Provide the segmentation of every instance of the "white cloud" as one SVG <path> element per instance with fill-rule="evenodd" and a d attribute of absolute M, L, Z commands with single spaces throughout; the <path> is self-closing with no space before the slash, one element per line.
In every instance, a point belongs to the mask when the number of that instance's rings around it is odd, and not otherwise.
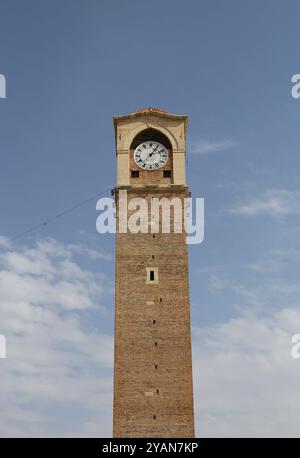
<path fill-rule="evenodd" d="M 300 393 L 299 389 L 300 377 L 300 362 L 291 357 L 291 336 L 300 331 L 300 308 L 287 308 L 273 313 L 271 316 L 259 318 L 253 315 L 246 315 L 219 325 L 206 328 L 193 328 L 194 346 L 193 344 L 195 398 L 198 418 L 197 431 L 199 437 L 300 437 Z"/>
<path fill-rule="evenodd" d="M 238 143 L 232 140 L 227 139 L 219 141 L 214 141 L 216 142 L 202 140 L 197 142 L 192 145 L 191 149 L 191 153 L 194 154 L 207 154 L 236 148 L 238 145 Z"/>
<path fill-rule="evenodd" d="M 7 359 L 0 362 L 0 436 L 50 437 L 111 436 L 113 336 L 101 329 L 101 322 L 104 318 L 102 303 L 107 290 L 107 278 L 81 268 L 69 246 L 48 240 L 42 241 L 30 248 L 12 249 L 2 248 L 0 280 L 0 332 L 7 337 Z M 250 287 L 226 278 L 224 270 L 210 270 L 210 290 L 215 294 L 223 294 L 233 290 L 240 317 L 209 327 L 193 327 L 193 356 L 197 433 L 200 437 L 223 436 L 299 436 L 300 396 L 300 362 L 291 358 L 291 337 L 300 331 L 299 287 L 283 279 Z M 281 251 L 275 253 L 280 260 L 288 258 L 290 253 Z M 282 307 L 276 310 L 276 299 Z M 109 320 L 113 320 L 112 310 Z"/>
<path fill-rule="evenodd" d="M 275 218 L 282 217 L 294 214 L 300 214 L 300 192 L 296 191 L 291 191 L 283 189 L 267 189 L 261 196 L 250 198 L 244 202 L 240 202 L 230 209 L 230 213 L 237 215 L 248 217 L 254 217 L 260 215 L 267 215 Z"/>
<path fill-rule="evenodd" d="M 291 357 L 292 335 L 300 333 L 300 287 L 296 276 L 289 274 L 296 271 L 300 260 L 297 248 L 287 249 L 272 249 L 258 259 L 254 265 L 240 266 L 234 270 L 236 278 L 232 279 L 232 267 L 209 276 L 207 288 L 214 298 L 223 300 L 228 312 L 235 313 L 236 318 L 208 327 L 193 327 L 193 350 L 194 378 L 197 426 L 197 434 L 201 437 L 300 437 L 300 394 L 299 390 L 300 376 L 300 362 Z M 243 266 L 242 276 L 237 273 Z M 243 278 L 242 282 L 237 278 Z"/>
<path fill-rule="evenodd" d="M 7 359 L 1 360 L 0 369 L 0 437 L 17 436 L 58 436 L 111 435 L 113 336 L 101 330 L 101 321 L 104 317 L 102 303 L 106 294 L 110 293 L 109 282 L 105 275 L 83 270 L 73 257 L 74 250 L 53 240 L 39 241 L 33 248 L 3 249 L 0 255 L 0 333 L 6 336 L 7 346 Z M 92 313 L 94 318 L 88 316 Z"/>

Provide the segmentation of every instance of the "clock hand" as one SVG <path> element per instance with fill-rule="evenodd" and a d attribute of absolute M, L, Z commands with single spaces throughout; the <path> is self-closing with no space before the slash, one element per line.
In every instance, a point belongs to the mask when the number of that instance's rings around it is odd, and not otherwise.
<path fill-rule="evenodd" d="M 152 150 L 151 154 L 150 152 L 147 158 L 149 157 L 153 157 L 152 156 L 157 148 L 158 148 L 158 145 L 156 145 L 156 147 Z M 156 153 L 158 153 L 157 151 Z"/>

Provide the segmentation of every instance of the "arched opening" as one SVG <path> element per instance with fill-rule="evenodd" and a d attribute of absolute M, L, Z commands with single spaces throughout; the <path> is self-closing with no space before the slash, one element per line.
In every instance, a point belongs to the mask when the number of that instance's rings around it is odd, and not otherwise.
<path fill-rule="evenodd" d="M 139 133 L 133 140 L 131 144 L 130 149 L 135 149 L 142 143 L 146 141 L 151 140 L 156 141 L 164 146 L 169 150 L 171 150 L 172 146 L 170 141 L 167 136 L 158 130 L 151 128 L 147 128 Z"/>

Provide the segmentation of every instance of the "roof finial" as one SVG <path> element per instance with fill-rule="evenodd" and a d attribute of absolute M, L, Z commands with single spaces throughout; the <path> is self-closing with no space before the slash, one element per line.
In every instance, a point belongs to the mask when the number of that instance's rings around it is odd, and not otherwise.
<path fill-rule="evenodd" d="M 151 106 L 147 107 L 149 108 L 143 108 L 136 111 L 131 114 L 134 114 L 148 112 L 165 113 L 169 113 L 166 110 L 158 108 L 155 108 Z"/>

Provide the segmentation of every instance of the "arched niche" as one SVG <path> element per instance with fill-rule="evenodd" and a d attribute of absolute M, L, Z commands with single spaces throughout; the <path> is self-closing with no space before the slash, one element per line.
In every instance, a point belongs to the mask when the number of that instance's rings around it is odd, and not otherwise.
<path fill-rule="evenodd" d="M 149 140 L 157 141 L 163 145 L 168 149 L 172 149 L 172 145 L 169 139 L 164 133 L 157 129 L 151 127 L 143 130 L 138 133 L 133 139 L 130 145 L 130 149 L 134 149 L 142 143 Z"/>

